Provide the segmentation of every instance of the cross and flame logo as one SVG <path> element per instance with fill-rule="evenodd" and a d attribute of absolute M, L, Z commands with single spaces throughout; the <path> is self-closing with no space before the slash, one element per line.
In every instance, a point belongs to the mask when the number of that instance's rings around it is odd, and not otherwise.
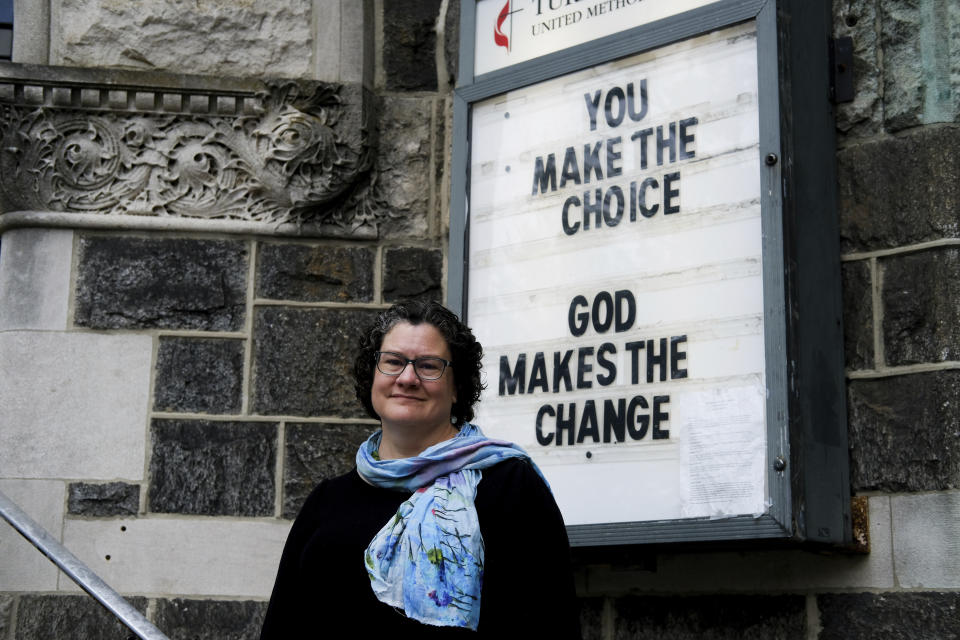
<path fill-rule="evenodd" d="M 512 46 L 512 15 L 523 9 L 512 9 L 512 0 L 507 0 L 503 7 L 499 12 L 494 29 L 494 41 L 497 46 L 501 46 L 511 52 Z M 503 26 L 509 20 L 507 32 L 505 32 Z"/>

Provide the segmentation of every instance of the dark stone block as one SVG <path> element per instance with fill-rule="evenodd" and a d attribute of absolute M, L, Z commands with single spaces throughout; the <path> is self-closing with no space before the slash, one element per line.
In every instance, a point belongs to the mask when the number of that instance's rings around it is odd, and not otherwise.
<path fill-rule="evenodd" d="M 713 595 L 692 597 L 624 597 L 615 601 L 615 623 L 614 638 L 626 640 L 658 640 L 662 638 L 708 640 L 802 640 L 806 638 L 806 621 L 805 600 L 804 596 Z"/>
<path fill-rule="evenodd" d="M 844 354 L 846 367 L 850 369 L 869 369 L 874 367 L 873 327 L 872 282 L 870 264 L 868 260 L 842 263 L 843 310 L 844 332 Z"/>
<path fill-rule="evenodd" d="M 134 634 L 105 608 L 92 598 L 86 595 L 24 595 L 20 597 L 17 613 L 16 632 L 13 637 L 17 640 L 126 640 Z M 146 613 L 147 599 L 140 597 L 127 597 L 128 602 L 142 613 Z"/>
<path fill-rule="evenodd" d="M 387 88 L 391 90 L 420 90 L 433 91 L 437 90 L 436 61 L 436 33 L 435 28 L 442 0 L 393 0 L 383 3 L 384 23 L 391 27 L 384 30 L 383 61 Z"/>
<path fill-rule="evenodd" d="M 580 614 L 581 634 L 583 640 L 600 640 L 604 639 L 603 620 L 604 598 L 582 598 L 579 600 L 580 608 Z"/>
<path fill-rule="evenodd" d="M 156 616 L 156 625 L 172 640 L 258 640 L 268 603 L 255 601 L 225 601 L 174 599 L 170 600 L 162 599 L 157 601 Z"/>
<path fill-rule="evenodd" d="M 886 364 L 893 365 L 951 361 L 960 359 L 960 248 L 946 247 L 886 258 L 881 261 L 883 289 L 883 334 Z"/>
<path fill-rule="evenodd" d="M 246 298 L 247 246 L 243 241 L 175 238 L 147 238 L 116 236 L 81 235 L 77 272 L 75 320 L 77 325 L 99 329 L 137 329 L 158 328 L 233 331 L 243 328 Z"/>
<path fill-rule="evenodd" d="M 460 2 L 450 2 L 447 6 L 447 11 L 444 17 L 445 45 L 444 55 L 446 62 L 446 68 L 448 75 L 448 84 L 452 87 L 456 85 L 456 79 L 458 74 L 459 62 Z"/>
<path fill-rule="evenodd" d="M 358 448 L 376 428 L 368 425 L 330 424 L 287 424 L 285 443 L 283 518 L 294 518 L 308 495 L 320 481 L 344 474 L 353 468 Z"/>
<path fill-rule="evenodd" d="M 244 356 L 244 344 L 242 340 L 168 337 L 160 337 L 157 358 L 154 403 L 154 409 L 158 411 L 212 413 L 216 414 L 231 413 L 235 414 L 241 412 Z"/>
<path fill-rule="evenodd" d="M 434 139 L 436 130 L 435 113 L 437 100 L 419 95 L 393 95 L 382 98 L 380 120 L 378 128 L 379 141 L 376 162 L 375 193 L 378 204 L 389 214 L 378 222 L 378 235 L 383 238 L 397 238 L 402 237 L 421 238 L 430 235 L 430 212 L 431 197 L 440 187 L 431 168 L 434 162 Z"/>
<path fill-rule="evenodd" d="M 260 243 L 257 256 L 256 295 L 261 298 L 310 302 L 370 302 L 373 296 L 374 249 L 362 247 L 335 247 L 294 244 Z"/>
<path fill-rule="evenodd" d="M 274 516 L 277 425 L 252 422 L 219 422 L 176 420 L 153 420 L 151 430 L 153 448 L 150 465 L 149 510 L 153 512 L 205 515 Z"/>
<path fill-rule="evenodd" d="M 928 592 L 918 593 L 891 593 L 822 594 L 817 596 L 821 628 L 818 640 L 912 640 L 918 638 L 945 640 L 960 640 L 960 593 L 953 592 L 945 593 Z"/>
<path fill-rule="evenodd" d="M 100 484 L 78 483 L 70 483 L 68 489 L 68 513 L 72 515 L 101 517 L 116 516 L 134 516 L 138 514 L 140 489 L 139 485 L 115 482 Z"/>
<path fill-rule="evenodd" d="M 944 238 L 957 238 L 960 233 L 958 214 L 960 210 L 960 182 L 955 177 L 960 174 L 960 128 L 927 126 L 902 137 L 884 139 L 846 148 L 838 153 L 839 206 L 842 249 L 844 253 L 895 247 Z"/>
<path fill-rule="evenodd" d="M 395 302 L 416 299 L 442 301 L 442 252 L 436 249 L 406 247 L 384 250 L 383 298 L 387 302 Z"/>
<path fill-rule="evenodd" d="M 960 421 L 960 370 L 947 370 L 875 379 L 852 380 L 848 384 L 849 442 L 851 457 L 851 483 L 854 491 L 933 491 L 960 487 L 960 438 L 956 426 Z"/>
<path fill-rule="evenodd" d="M 255 311 L 253 373 L 253 409 L 256 413 L 275 415 L 366 417 L 354 393 L 353 365 L 360 333 L 372 322 L 377 312 L 373 310 L 311 309 L 284 307 L 261 307 Z"/>

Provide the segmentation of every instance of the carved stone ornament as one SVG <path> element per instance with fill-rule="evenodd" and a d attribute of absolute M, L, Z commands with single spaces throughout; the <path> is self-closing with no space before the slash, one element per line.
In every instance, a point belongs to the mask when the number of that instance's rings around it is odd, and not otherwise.
<path fill-rule="evenodd" d="M 0 213 L 19 211 L 59 212 L 89 215 L 217 220 L 303 227 L 355 234 L 360 226 L 375 228 L 383 210 L 369 202 L 371 153 L 370 100 L 361 87 L 304 81 L 251 81 L 69 69 L 2 64 L 0 76 Z"/>

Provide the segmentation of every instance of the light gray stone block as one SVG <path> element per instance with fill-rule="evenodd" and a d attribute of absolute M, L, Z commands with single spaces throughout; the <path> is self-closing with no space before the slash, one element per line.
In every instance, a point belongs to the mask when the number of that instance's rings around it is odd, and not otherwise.
<path fill-rule="evenodd" d="M 0 591 L 51 591 L 57 588 L 58 568 L 5 521 L 0 522 Z M 58 539 L 62 528 L 65 492 L 64 482 L 45 480 L 25 480 L 3 479 L 0 483 L 0 490 L 32 519 Z"/>
<path fill-rule="evenodd" d="M 42 64 L 49 64 L 50 34 L 50 2 L 33 0 L 14 0 L 14 37 L 12 57 L 12 61 L 19 63 Z"/>
<path fill-rule="evenodd" d="M 27 478 L 83 478 L 87 480 L 143 480 L 144 458 L 152 349 L 152 338 L 142 335 L 102 335 L 89 333 L 0 332 L 0 466 L 5 476 Z"/>
<path fill-rule="evenodd" d="M 64 525 L 63 543 L 115 589 L 123 593 L 177 594 L 182 597 L 196 596 L 258 598 L 269 597 L 290 523 L 278 521 L 163 516 L 132 519 L 90 520 L 67 519 Z M 64 577 L 60 589 L 79 590 Z"/>
<path fill-rule="evenodd" d="M 22 329 L 39 330 L 65 330 L 67 325 L 73 238 L 73 231 L 38 229 L 13 229 L 3 234 L 0 249 L 0 330 Z"/>
<path fill-rule="evenodd" d="M 894 561 L 896 576 L 900 586 L 905 588 L 948 589 L 960 589 L 960 491 L 952 491 L 940 493 L 892 496 L 892 512 Z"/>

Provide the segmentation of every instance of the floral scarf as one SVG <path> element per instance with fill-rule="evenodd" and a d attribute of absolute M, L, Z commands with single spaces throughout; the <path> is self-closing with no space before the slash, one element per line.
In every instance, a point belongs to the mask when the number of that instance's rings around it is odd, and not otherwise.
<path fill-rule="evenodd" d="M 382 461 L 374 457 L 380 445 L 381 432 L 374 433 L 359 449 L 356 458 L 358 472 L 368 482 L 377 487 L 414 492 L 366 547 L 364 560 L 374 593 L 380 601 L 402 610 L 406 616 L 429 625 L 465 627 L 476 630 L 479 618 L 484 559 L 484 548 L 474 501 L 482 469 L 492 466 L 504 459 L 514 457 L 529 459 L 529 455 L 514 443 L 485 437 L 476 426 L 465 422 L 457 436 L 428 448 L 416 457 Z"/>

